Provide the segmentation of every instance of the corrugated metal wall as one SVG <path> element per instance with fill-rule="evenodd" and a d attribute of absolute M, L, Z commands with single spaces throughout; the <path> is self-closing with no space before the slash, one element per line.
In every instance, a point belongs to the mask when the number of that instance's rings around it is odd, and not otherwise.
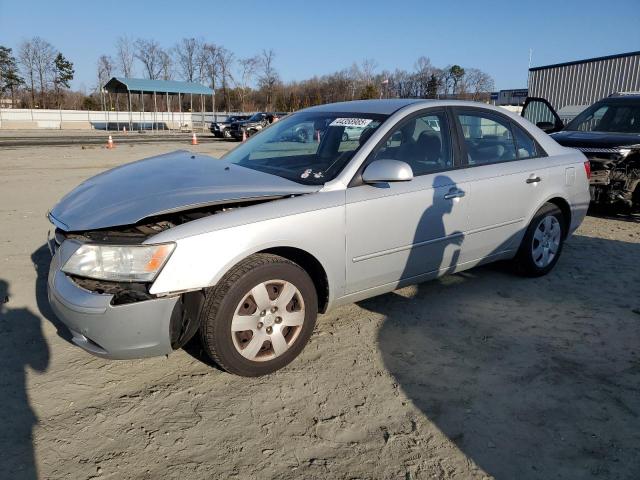
<path fill-rule="evenodd" d="M 634 53 L 564 64 L 533 68 L 529 70 L 529 77 L 528 84 L 529 96 L 542 97 L 548 100 L 553 106 L 557 110 L 567 105 L 589 105 L 613 93 L 624 91 L 640 91 L 640 51 Z"/>

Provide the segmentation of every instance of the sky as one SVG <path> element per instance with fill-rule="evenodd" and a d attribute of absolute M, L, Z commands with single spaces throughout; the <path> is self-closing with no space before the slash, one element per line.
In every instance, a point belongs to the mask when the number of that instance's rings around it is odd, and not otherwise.
<path fill-rule="evenodd" d="M 0 0 L 0 44 L 17 50 L 23 40 L 35 36 L 43 37 L 74 63 L 76 73 L 72 88 L 90 90 L 96 85 L 96 59 L 102 54 L 115 55 L 115 40 L 124 34 L 134 38 L 154 38 L 167 49 L 184 37 L 199 37 L 233 50 L 237 59 L 252 56 L 264 49 L 273 49 L 276 54 L 275 66 L 283 81 L 299 80 L 337 71 L 368 58 L 374 59 L 381 70 L 412 69 L 417 58 L 426 55 L 437 68 L 452 64 L 482 69 L 494 78 L 497 89 L 526 87 L 530 50 L 532 54 L 531 67 L 640 50 L 640 0 L 525 1 L 409 0 L 379 1 L 296 0 L 188 1 L 78 1 Z M 138 67 L 136 76 L 142 76 L 142 69 Z"/>

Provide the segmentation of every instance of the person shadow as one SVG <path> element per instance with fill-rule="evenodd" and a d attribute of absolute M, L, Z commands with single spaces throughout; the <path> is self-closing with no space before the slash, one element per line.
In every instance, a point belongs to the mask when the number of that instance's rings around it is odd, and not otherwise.
<path fill-rule="evenodd" d="M 47 289 L 48 277 L 51 259 L 51 254 L 47 245 L 45 244 L 35 250 L 31 255 L 31 260 L 36 273 L 35 293 L 37 305 L 40 314 L 54 326 L 59 337 L 73 345 L 72 339 L 72 335 L 68 328 L 56 317 L 49 303 Z"/>
<path fill-rule="evenodd" d="M 2 406 L 2 415 L 0 415 L 0 453 L 2 474 L 3 478 L 20 479 L 36 479 L 38 476 L 34 453 L 33 429 L 38 423 L 38 419 L 30 404 L 26 380 L 29 369 L 39 372 L 45 372 L 48 368 L 50 356 L 48 345 L 43 335 L 40 318 L 27 308 L 9 308 L 10 298 L 9 284 L 5 279 L 0 279 L 0 370 L 0 402 Z"/>
<path fill-rule="evenodd" d="M 507 262 L 499 262 L 416 285 L 413 292 L 393 292 L 358 302 L 359 307 L 385 316 L 376 338 L 385 367 L 412 404 L 472 462 L 495 479 L 584 478 L 636 478 L 640 468 L 637 452 L 640 411 L 640 364 L 634 350 L 640 305 L 631 305 L 640 298 L 638 267 L 640 263 L 640 245 L 597 238 L 574 236 L 564 248 L 571 268 L 563 269 L 563 258 L 550 275 L 536 279 L 518 277 Z M 423 242 L 423 231 L 431 231 L 430 238 L 445 238 L 431 253 L 442 274 L 454 272 L 465 240 L 462 235 L 446 235 L 446 217 L 452 209 L 427 207 L 416 228 L 414 245 Z M 399 287 L 415 284 L 416 264 L 426 256 L 414 246 L 408 257 Z M 611 286 L 594 278 L 609 278 L 614 267 L 624 279 Z M 519 239 L 520 231 L 495 248 L 497 254 Z M 446 250 L 452 245 L 461 247 L 452 252 Z M 615 261 L 617 266 L 596 259 Z"/>

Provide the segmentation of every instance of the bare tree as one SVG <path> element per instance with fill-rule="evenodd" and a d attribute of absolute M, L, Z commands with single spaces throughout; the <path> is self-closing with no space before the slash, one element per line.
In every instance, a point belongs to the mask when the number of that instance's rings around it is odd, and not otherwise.
<path fill-rule="evenodd" d="M 275 85 L 279 82 L 279 77 L 277 72 L 274 67 L 275 53 L 272 49 L 268 50 L 263 50 L 260 59 L 261 74 L 259 78 L 259 83 L 266 93 L 266 108 L 271 110 L 274 90 Z"/>
<path fill-rule="evenodd" d="M 429 58 L 422 56 L 417 59 L 415 63 L 415 74 L 414 78 L 415 86 L 414 96 L 419 97 L 425 97 L 428 95 L 429 87 L 429 83 L 434 72 L 434 68 Z"/>
<path fill-rule="evenodd" d="M 217 62 L 218 62 L 220 78 L 222 86 L 223 93 L 225 100 L 225 107 L 228 112 L 231 108 L 230 95 L 228 86 L 229 82 L 233 80 L 231 70 L 234 60 L 234 54 L 230 51 L 223 47 L 218 48 Z"/>
<path fill-rule="evenodd" d="M 461 90 L 472 95 L 472 100 L 479 100 L 491 92 L 494 88 L 494 81 L 492 77 L 486 73 L 476 68 L 469 68 L 465 70 L 465 75 L 461 83 Z"/>
<path fill-rule="evenodd" d="M 205 43 L 202 48 L 198 60 L 198 66 L 200 81 L 208 83 L 211 88 L 215 90 L 219 70 L 218 65 L 218 51 L 219 47 L 215 44 Z"/>
<path fill-rule="evenodd" d="M 20 48 L 19 59 L 25 76 L 28 80 L 31 93 L 31 107 L 35 107 L 35 89 L 37 81 L 40 92 L 41 102 L 43 109 L 46 105 L 45 98 L 45 94 L 49 81 L 51 75 L 54 69 L 55 50 L 51 44 L 39 37 L 35 37 L 22 43 Z"/>
<path fill-rule="evenodd" d="M 180 70 L 181 76 L 184 80 L 191 82 L 195 81 L 198 70 L 198 61 L 202 51 L 203 43 L 201 40 L 193 38 L 184 38 L 174 46 L 174 50 L 178 66 Z"/>
<path fill-rule="evenodd" d="M 135 56 L 143 65 L 147 78 L 152 79 L 159 79 L 163 71 L 164 52 L 157 41 L 152 39 L 138 39 L 135 43 Z"/>
<path fill-rule="evenodd" d="M 125 77 L 131 77 L 134 73 L 134 47 L 133 40 L 126 36 L 121 36 L 116 40 L 117 62 L 119 69 Z"/>
<path fill-rule="evenodd" d="M 239 60 L 240 70 L 240 82 L 239 89 L 241 104 L 241 111 L 245 112 L 245 102 L 248 90 L 252 81 L 255 77 L 260 61 L 259 57 L 250 57 Z"/>
<path fill-rule="evenodd" d="M 97 71 L 98 81 L 101 87 L 111 79 L 115 70 L 115 63 L 112 57 L 106 55 L 102 55 L 98 58 L 97 65 Z"/>
<path fill-rule="evenodd" d="M 161 76 L 163 80 L 171 80 L 173 76 L 173 60 L 170 54 L 166 50 L 161 50 L 159 56 L 160 54 L 161 72 Z"/>
<path fill-rule="evenodd" d="M 373 79 L 375 75 L 375 72 L 378 67 L 378 65 L 376 61 L 372 59 L 364 59 L 361 63 L 360 72 L 362 81 L 365 85 L 369 85 L 373 83 Z"/>
<path fill-rule="evenodd" d="M 115 63 L 112 57 L 105 55 L 101 55 L 98 60 L 97 66 L 98 87 L 102 95 L 104 85 L 112 78 L 115 70 Z M 109 104 L 109 108 L 111 108 L 111 93 L 108 94 Z"/>
<path fill-rule="evenodd" d="M 22 69 L 22 72 L 27 81 L 28 88 L 30 93 L 31 103 L 31 108 L 34 108 L 35 104 L 35 88 L 36 70 L 35 51 L 31 40 L 23 41 L 19 48 L 19 63 Z"/>

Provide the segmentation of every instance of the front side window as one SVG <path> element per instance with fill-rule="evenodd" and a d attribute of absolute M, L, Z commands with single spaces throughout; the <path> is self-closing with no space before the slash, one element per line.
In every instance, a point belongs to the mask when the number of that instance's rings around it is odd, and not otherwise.
<path fill-rule="evenodd" d="M 444 170 L 453 166 L 452 157 L 451 141 L 446 116 L 442 111 L 412 118 L 405 121 L 391 133 L 383 144 L 378 146 L 373 155 L 373 160 L 390 159 L 402 161 L 410 165 L 413 171 L 414 177 Z"/>
<path fill-rule="evenodd" d="M 601 102 L 593 105 L 579 115 L 566 126 L 564 130 L 592 132 L 602 132 L 623 133 L 640 134 L 640 104 L 614 102 L 604 103 Z"/>
<path fill-rule="evenodd" d="M 371 135 L 387 119 L 386 115 L 358 113 L 301 112 L 284 117 L 223 156 L 225 160 L 238 165 L 282 177 L 302 184 L 319 185 L 334 179 Z"/>
<path fill-rule="evenodd" d="M 513 160 L 517 158 L 516 149 L 509 122 L 489 114 L 477 113 L 466 113 L 458 115 L 462 130 L 467 152 L 468 165 L 479 165 Z"/>

